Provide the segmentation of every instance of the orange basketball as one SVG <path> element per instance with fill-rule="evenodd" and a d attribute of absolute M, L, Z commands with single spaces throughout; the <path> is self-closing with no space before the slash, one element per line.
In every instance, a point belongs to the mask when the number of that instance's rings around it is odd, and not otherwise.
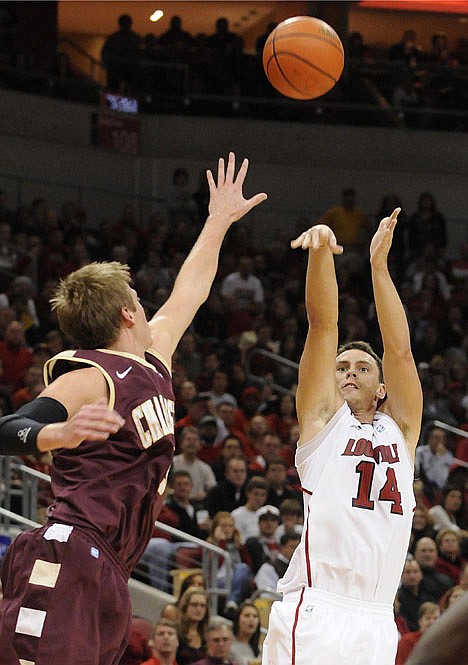
<path fill-rule="evenodd" d="M 266 75 L 272 86 L 284 96 L 296 99 L 313 99 L 326 93 L 336 84 L 342 72 L 344 64 L 344 51 L 342 43 L 336 32 L 326 23 L 318 18 L 303 16 L 298 16 L 282 21 L 268 36 L 263 52 L 263 64 Z"/>

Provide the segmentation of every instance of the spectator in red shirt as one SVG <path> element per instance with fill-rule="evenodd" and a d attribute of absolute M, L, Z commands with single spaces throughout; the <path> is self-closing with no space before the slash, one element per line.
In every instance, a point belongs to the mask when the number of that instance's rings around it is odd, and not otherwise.
<path fill-rule="evenodd" d="M 179 644 L 176 626 L 166 619 L 159 619 L 155 625 L 152 638 L 152 657 L 148 660 L 144 661 L 141 665 L 177 665 L 176 655 Z"/>
<path fill-rule="evenodd" d="M 464 561 L 461 556 L 461 546 L 460 548 L 461 538 L 460 533 L 450 528 L 442 528 L 436 536 L 436 541 L 439 551 L 439 556 L 436 565 L 436 570 L 449 576 L 452 580 L 454 584 L 458 583 L 461 571 Z"/>
<path fill-rule="evenodd" d="M 31 365 L 26 370 L 24 383 L 24 387 L 16 391 L 15 392 L 12 397 L 12 404 L 15 411 L 25 404 L 35 399 L 44 388 L 44 385 L 42 368 L 36 365 Z"/>
<path fill-rule="evenodd" d="M 32 364 L 32 354 L 25 344 L 25 338 L 24 331 L 20 323 L 16 320 L 10 322 L 6 327 L 4 340 L 0 341 L 0 358 L 3 363 L 3 381 L 11 393 L 20 388 L 24 385 L 24 378 L 26 369 Z"/>
<path fill-rule="evenodd" d="M 234 413 L 232 425 L 232 429 L 247 434 L 249 425 L 253 417 L 257 414 L 261 399 L 259 390 L 253 386 L 249 386 L 242 391 L 240 403 L 240 407 Z"/>
<path fill-rule="evenodd" d="M 404 665 L 406 662 L 411 652 L 423 634 L 440 616 L 440 610 L 437 604 L 432 602 L 424 602 L 420 607 L 418 613 L 418 618 L 419 630 L 407 633 L 401 637 L 398 646 L 395 665 Z"/>

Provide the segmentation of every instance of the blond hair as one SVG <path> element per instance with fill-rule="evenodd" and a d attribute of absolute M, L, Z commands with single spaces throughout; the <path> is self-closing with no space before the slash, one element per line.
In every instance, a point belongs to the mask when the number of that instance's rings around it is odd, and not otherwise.
<path fill-rule="evenodd" d="M 121 309 L 125 306 L 135 312 L 135 308 L 129 287 L 131 279 L 128 266 L 115 262 L 93 262 L 71 273 L 61 281 L 50 301 L 52 309 L 56 311 L 61 329 L 79 347 L 84 349 L 107 348 L 116 341 L 121 327 Z"/>

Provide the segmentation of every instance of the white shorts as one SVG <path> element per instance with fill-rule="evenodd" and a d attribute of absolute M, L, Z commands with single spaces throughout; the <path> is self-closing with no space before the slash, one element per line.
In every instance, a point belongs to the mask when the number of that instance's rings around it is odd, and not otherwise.
<path fill-rule="evenodd" d="M 379 603 L 361 601 L 311 588 L 305 588 L 299 591 L 287 594 L 283 600 L 273 603 L 270 614 L 268 632 L 263 647 L 262 665 L 394 665 L 398 639 L 398 635 L 392 607 Z"/>

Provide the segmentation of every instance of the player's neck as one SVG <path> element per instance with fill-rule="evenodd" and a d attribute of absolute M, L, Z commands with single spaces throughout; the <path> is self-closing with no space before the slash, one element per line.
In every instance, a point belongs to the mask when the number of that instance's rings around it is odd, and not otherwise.
<path fill-rule="evenodd" d="M 110 345 L 109 349 L 113 351 L 122 353 L 126 353 L 144 358 L 145 356 L 145 349 L 141 348 L 136 339 L 130 335 L 119 335 L 119 336 L 114 344 Z"/>
<path fill-rule="evenodd" d="M 352 405 L 349 405 L 352 412 L 355 418 L 362 424 L 372 424 L 375 416 L 376 408 L 367 409 L 363 409 L 358 407 L 357 406 L 355 410 Z"/>

